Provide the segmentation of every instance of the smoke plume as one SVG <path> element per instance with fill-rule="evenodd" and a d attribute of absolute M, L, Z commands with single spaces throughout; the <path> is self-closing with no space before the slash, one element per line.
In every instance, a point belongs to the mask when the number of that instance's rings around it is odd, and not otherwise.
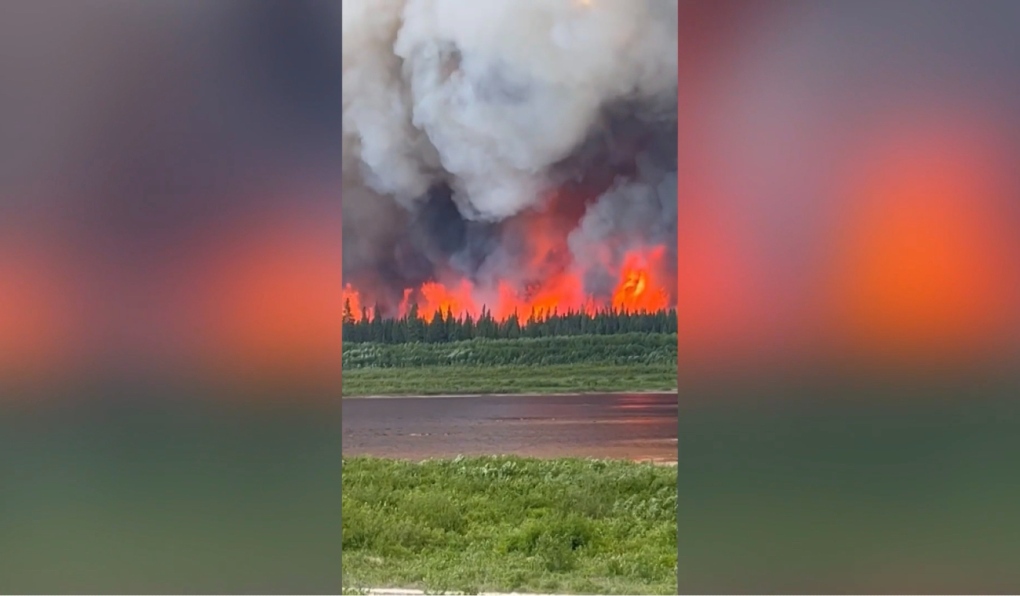
<path fill-rule="evenodd" d="M 678 4 L 672 0 L 498 0 L 470 3 L 454 0 L 346 0 L 342 1 L 344 279 L 382 304 L 395 304 L 403 292 L 429 282 L 449 284 L 466 279 L 481 295 L 505 283 L 518 290 L 566 272 L 584 280 L 583 294 L 596 297 L 611 290 L 612 269 L 627 250 L 660 245 L 674 259 L 676 230 L 677 40 Z"/>

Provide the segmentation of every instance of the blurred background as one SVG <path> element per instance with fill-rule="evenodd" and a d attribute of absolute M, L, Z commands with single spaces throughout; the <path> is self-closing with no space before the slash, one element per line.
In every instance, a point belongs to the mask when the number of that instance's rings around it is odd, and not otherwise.
<path fill-rule="evenodd" d="M 340 133 L 340 9 L 333 0 L 164 0 L 10 0 L 0 7 L 0 392 L 0 592 L 17 593 L 334 593 L 339 589 L 341 239 L 339 187 Z"/>
<path fill-rule="evenodd" d="M 340 72 L 339 3 L 334 0 L 8 0 L 0 4 L 0 481 L 0 591 L 16 593 L 336 593 L 339 581 L 340 198 Z M 1015 593 L 1019 588 L 1020 406 L 1016 404 L 1018 338 L 1017 153 L 1020 50 L 1013 40 L 1020 6 L 1008 0 L 821 0 L 679 0 L 681 7 L 679 262 L 680 373 L 680 591 L 684 593 Z"/>
<path fill-rule="evenodd" d="M 695 1 L 681 1 L 681 179 L 679 197 L 680 454 L 680 593 L 1010 593 L 1020 589 L 1020 511 L 1018 385 L 1020 234 L 1019 179 L 1013 162 L 1020 146 L 1020 48 L 1013 41 L 1020 5 L 1006 1 Z"/>

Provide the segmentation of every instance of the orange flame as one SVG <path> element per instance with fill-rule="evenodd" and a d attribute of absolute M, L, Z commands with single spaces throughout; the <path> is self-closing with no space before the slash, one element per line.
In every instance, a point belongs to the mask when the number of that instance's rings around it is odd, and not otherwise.
<path fill-rule="evenodd" d="M 520 287 L 504 281 L 491 291 L 486 291 L 465 279 L 446 284 L 436 281 L 424 283 L 420 287 L 406 289 L 396 316 L 406 316 L 413 306 L 417 306 L 418 316 L 428 318 L 437 312 L 478 318 L 485 308 L 495 320 L 505 320 L 515 314 L 522 318 L 532 317 L 540 319 L 554 313 L 577 312 L 593 313 L 601 308 L 612 308 L 618 311 L 635 312 L 652 312 L 669 308 L 672 302 L 669 282 L 670 276 L 663 266 L 665 247 L 657 246 L 649 249 L 635 249 L 625 254 L 622 265 L 616 268 L 618 281 L 611 297 L 601 300 L 585 293 L 580 273 L 569 269 L 552 273 L 540 281 Z M 357 321 L 368 298 L 349 283 L 344 286 L 343 299 L 350 307 L 353 316 Z M 365 312 L 372 317 L 372 307 L 365 307 Z"/>
<path fill-rule="evenodd" d="M 586 291 L 583 270 L 574 261 L 568 238 L 584 214 L 584 202 L 564 191 L 557 191 L 548 197 L 543 208 L 526 212 L 506 223 L 503 232 L 528 248 L 516 256 L 519 260 L 514 280 L 504 279 L 494 283 L 478 285 L 465 278 L 440 275 L 438 279 L 405 290 L 403 299 L 392 314 L 399 317 L 407 315 L 412 305 L 417 305 L 419 316 L 429 318 L 436 312 L 479 318 L 484 308 L 494 319 L 505 320 L 515 314 L 522 319 L 541 319 L 555 313 L 578 312 L 593 313 L 600 309 L 611 308 L 627 311 L 653 311 L 665 309 L 674 304 L 676 272 L 664 266 L 665 246 L 650 246 L 631 249 L 618 261 L 612 257 L 615 239 L 611 239 L 594 255 L 586 257 L 616 277 L 615 291 L 609 295 L 595 296 Z M 344 299 L 350 302 L 355 318 L 360 318 L 360 306 L 375 303 L 369 288 L 348 285 L 344 288 Z"/>
<path fill-rule="evenodd" d="M 652 312 L 665 309 L 669 303 L 669 296 L 665 288 L 655 283 L 654 271 L 661 263 L 664 252 L 664 247 L 657 247 L 645 254 L 638 252 L 630 252 L 625 258 L 622 270 L 622 278 L 614 294 L 613 301 L 613 307 L 617 310 L 635 312 Z"/>
<path fill-rule="evenodd" d="M 438 312 L 444 315 L 448 312 L 457 314 L 475 312 L 476 307 L 472 298 L 472 286 L 466 279 L 450 287 L 434 282 L 425 283 L 419 291 L 421 297 L 417 302 L 420 313 L 427 316 Z M 405 304 L 410 304 L 409 297 L 405 297 Z"/>
<path fill-rule="evenodd" d="M 350 314 L 356 321 L 361 319 L 363 311 L 370 319 L 373 315 L 372 309 L 364 306 L 362 302 L 360 294 L 350 283 L 344 285 L 342 292 L 342 298 L 345 308 L 349 306 L 350 310 Z"/>

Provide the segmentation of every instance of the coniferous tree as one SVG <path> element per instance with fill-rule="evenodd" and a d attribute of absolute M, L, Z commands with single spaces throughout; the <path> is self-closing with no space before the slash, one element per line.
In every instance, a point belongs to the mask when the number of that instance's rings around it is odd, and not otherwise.
<path fill-rule="evenodd" d="M 344 303 L 342 319 L 342 337 L 347 341 L 356 342 L 359 340 L 356 336 L 357 331 L 355 325 L 356 323 L 349 298 L 345 298 Z"/>
<path fill-rule="evenodd" d="M 447 341 L 447 336 L 446 323 L 440 310 L 436 310 L 426 330 L 426 343 L 441 343 Z"/>
<path fill-rule="evenodd" d="M 349 300 L 344 300 L 342 333 L 345 343 L 371 342 L 388 343 L 425 342 L 440 343 L 479 339 L 499 339 L 535 338 L 577 335 L 606 335 L 626 333 L 676 333 L 677 317 L 675 309 L 653 312 L 631 312 L 604 308 L 589 312 L 568 310 L 563 312 L 552 310 L 548 312 L 532 311 L 524 321 L 516 312 L 501 320 L 497 320 L 488 308 L 484 306 L 477 319 L 468 313 L 454 313 L 452 309 L 438 310 L 429 316 L 422 316 L 417 306 L 412 304 L 407 313 L 398 319 L 386 316 L 378 304 L 372 309 L 361 308 L 360 317 L 356 317 Z"/>

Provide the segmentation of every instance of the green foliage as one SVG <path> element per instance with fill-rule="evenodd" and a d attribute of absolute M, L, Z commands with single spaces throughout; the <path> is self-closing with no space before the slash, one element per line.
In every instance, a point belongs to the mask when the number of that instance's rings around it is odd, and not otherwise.
<path fill-rule="evenodd" d="M 460 591 L 534 591 L 613 594 L 668 594 L 676 592 L 677 506 L 677 468 L 621 461 L 567 459 L 543 460 L 509 457 L 484 457 L 414 462 L 368 458 L 343 459 L 342 554 L 346 588 L 393 586 Z"/>
<path fill-rule="evenodd" d="M 615 335 L 589 335 L 495 340 L 477 339 L 448 343 L 361 343 L 344 345 L 343 356 L 343 395 L 421 395 L 489 393 L 535 393 L 625 391 L 667 391 L 676 390 L 677 334 L 630 333 Z"/>
<path fill-rule="evenodd" d="M 350 369 L 343 372 L 343 397 L 373 395 L 417 395 L 527 393 L 536 394 L 586 392 L 651 391 L 675 391 L 677 387 L 676 364 L 639 365 L 583 364 L 532 366 L 470 366 L 456 365 L 392 368 L 371 367 Z"/>
<path fill-rule="evenodd" d="M 495 340 L 476 339 L 450 343 L 363 343 L 343 346 L 342 363 L 344 371 L 366 368 L 412 368 L 436 366 L 542 366 L 575 364 L 626 365 L 671 365 L 674 369 L 677 361 L 677 334 L 667 334 L 630 333 L 615 335 L 586 335 Z"/>
<path fill-rule="evenodd" d="M 421 342 L 430 343 L 457 342 L 472 339 L 507 339 L 586 335 L 605 335 L 635 333 L 675 333 L 677 329 L 676 309 L 648 313 L 618 311 L 607 309 L 592 313 L 568 312 L 543 314 L 533 313 L 524 321 L 515 313 L 500 322 L 484 309 L 477 320 L 469 315 L 456 316 L 450 311 L 421 315 L 416 305 L 412 305 L 407 315 L 398 319 L 381 317 L 379 307 L 373 310 L 373 316 L 369 317 L 367 308 L 363 310 L 358 318 L 353 312 L 349 302 L 345 300 L 342 331 L 345 344 L 368 343 L 396 344 Z"/>

